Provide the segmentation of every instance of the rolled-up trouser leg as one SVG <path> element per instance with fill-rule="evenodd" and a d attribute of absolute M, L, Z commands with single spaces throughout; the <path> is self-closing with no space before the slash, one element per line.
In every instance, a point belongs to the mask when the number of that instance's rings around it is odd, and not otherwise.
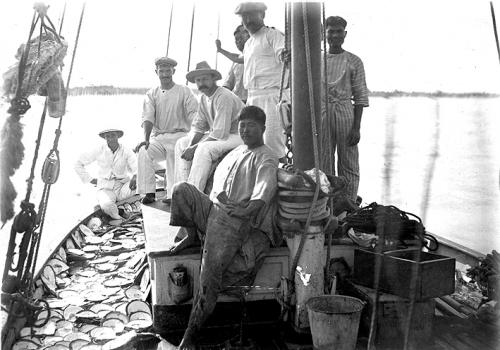
<path fill-rule="evenodd" d="M 201 192 L 194 186 L 186 182 L 181 182 L 174 185 L 171 206 L 170 225 L 173 226 L 196 227 L 203 235 L 206 232 L 207 222 L 212 207 L 212 203 L 207 195 Z"/>
<path fill-rule="evenodd" d="M 120 219 L 120 217 L 116 203 L 117 198 L 115 193 L 110 189 L 100 189 L 97 193 L 97 199 L 102 211 L 113 219 Z"/>

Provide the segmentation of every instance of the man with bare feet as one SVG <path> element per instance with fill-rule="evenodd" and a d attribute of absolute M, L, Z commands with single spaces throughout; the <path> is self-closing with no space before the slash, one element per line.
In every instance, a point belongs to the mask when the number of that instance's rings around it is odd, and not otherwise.
<path fill-rule="evenodd" d="M 186 182 L 178 183 L 173 189 L 171 212 L 171 226 L 182 226 L 188 235 L 173 246 L 169 253 L 174 254 L 192 244 L 198 234 L 203 244 L 199 289 L 194 300 L 189 322 L 179 349 L 195 349 L 195 337 L 202 325 L 214 309 L 219 293 L 229 290 L 232 285 L 251 285 L 271 244 L 278 245 L 281 239 L 272 228 L 276 207 L 276 201 L 278 156 L 263 142 L 266 116 L 263 110 L 255 106 L 247 106 L 240 112 L 238 130 L 244 144 L 236 148 L 227 155 L 219 165 L 214 176 L 214 186 L 210 197 L 201 192 L 194 186 Z"/>

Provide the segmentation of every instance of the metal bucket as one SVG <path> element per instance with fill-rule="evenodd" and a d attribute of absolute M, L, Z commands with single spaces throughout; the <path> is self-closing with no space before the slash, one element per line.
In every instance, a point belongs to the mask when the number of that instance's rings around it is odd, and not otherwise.
<path fill-rule="evenodd" d="M 361 313 L 365 303 L 357 298 L 339 295 L 323 295 L 325 296 L 314 297 L 308 300 L 306 304 L 308 310 L 308 314 L 314 349 L 327 350 L 354 350 L 356 347 L 357 338 Z"/>

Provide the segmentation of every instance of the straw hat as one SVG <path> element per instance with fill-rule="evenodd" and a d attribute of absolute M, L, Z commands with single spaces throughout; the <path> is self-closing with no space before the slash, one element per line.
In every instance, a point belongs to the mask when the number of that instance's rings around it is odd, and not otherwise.
<path fill-rule="evenodd" d="M 124 134 L 125 133 L 121 130 L 117 129 L 110 128 L 112 129 L 106 129 L 100 132 L 99 131 L 99 136 L 103 138 L 105 134 L 110 132 L 114 132 L 118 133 L 118 138 L 122 137 Z"/>
<path fill-rule="evenodd" d="M 218 71 L 214 69 L 212 69 L 206 61 L 202 61 L 197 64 L 195 70 L 190 71 L 186 74 L 186 78 L 189 82 L 194 83 L 194 80 L 197 76 L 205 74 L 210 74 L 214 75 L 216 80 L 218 80 L 222 79 L 221 73 Z"/>

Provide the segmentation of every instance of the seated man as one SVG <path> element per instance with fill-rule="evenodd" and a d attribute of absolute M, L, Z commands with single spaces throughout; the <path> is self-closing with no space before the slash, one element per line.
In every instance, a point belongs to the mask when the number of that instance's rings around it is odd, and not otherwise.
<path fill-rule="evenodd" d="M 190 134 L 178 140 L 175 147 L 175 176 L 176 182 L 187 181 L 201 191 L 204 191 L 210 172 L 213 163 L 224 154 L 243 143 L 237 133 L 238 125 L 238 115 L 244 105 L 242 101 L 232 92 L 227 89 L 217 86 L 216 81 L 221 79 L 221 75 L 217 70 L 211 69 L 206 62 L 202 62 L 197 65 L 195 70 L 189 72 L 186 77 L 189 82 L 196 82 L 198 88 L 202 93 L 197 113 L 193 121 Z"/>
<path fill-rule="evenodd" d="M 127 198 L 135 194 L 136 184 L 137 162 L 135 154 L 118 143 L 118 139 L 124 135 L 123 131 L 116 129 L 108 129 L 99 133 L 99 136 L 106 140 L 105 144 L 81 155 L 75 164 L 74 169 L 84 183 L 90 183 L 98 187 L 97 197 L 99 205 L 104 213 L 110 216 L 112 220 L 110 224 L 120 224 L 124 218 L 120 215 L 116 202 Z M 98 166 L 98 178 L 94 178 L 90 176 L 85 167 L 95 161 Z"/>
<path fill-rule="evenodd" d="M 263 141 L 266 116 L 261 108 L 253 106 L 246 106 L 239 115 L 239 133 L 244 143 L 229 153 L 218 166 L 214 176 L 214 187 L 210 198 L 191 185 L 185 182 L 176 184 L 172 197 L 171 218 L 170 225 L 184 227 L 180 230 L 187 230 L 187 236 L 172 247 L 170 252 L 175 253 L 190 245 L 196 237 L 197 231 L 201 234 L 204 245 L 201 267 L 199 289 L 194 301 L 188 325 L 179 349 L 194 349 L 194 336 L 215 307 L 218 294 L 229 287 L 236 285 L 251 285 L 271 244 L 278 245 L 282 238 L 274 232 L 272 224 L 276 211 L 276 202 L 278 157 Z"/>

